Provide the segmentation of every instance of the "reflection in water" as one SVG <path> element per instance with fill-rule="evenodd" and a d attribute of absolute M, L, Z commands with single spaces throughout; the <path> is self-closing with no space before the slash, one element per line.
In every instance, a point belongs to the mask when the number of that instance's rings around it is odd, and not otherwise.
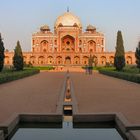
<path fill-rule="evenodd" d="M 20 128 L 13 137 L 12 140 L 48 140 L 94 140 L 122 140 L 121 136 L 119 134 L 116 130 L 115 128 L 101 128 L 103 129 L 95 128 L 83 128 L 81 129 L 77 128 L 73 128 L 72 117 L 68 116 L 66 116 L 64 117 L 63 128 L 48 128 L 44 129 L 42 128 L 38 129 L 34 128 Z"/>

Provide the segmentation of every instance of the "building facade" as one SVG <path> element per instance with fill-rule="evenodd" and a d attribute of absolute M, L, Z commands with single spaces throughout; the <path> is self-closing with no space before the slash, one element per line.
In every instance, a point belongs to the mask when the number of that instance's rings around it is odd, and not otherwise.
<path fill-rule="evenodd" d="M 87 65 L 90 56 L 94 56 L 94 61 L 96 65 L 100 65 L 113 64 L 114 62 L 114 57 L 115 53 L 113 52 L 106 52 L 105 47 L 105 39 L 104 34 L 101 33 L 97 31 L 96 27 L 89 25 L 87 26 L 86 31 L 83 31 L 82 24 L 79 18 L 71 13 L 72 12 L 67 11 L 67 12 L 57 18 L 55 23 L 54 26 L 54 31 L 52 32 L 49 27 L 48 25 L 43 25 L 45 26 L 40 27 L 40 31 L 37 32 L 32 35 L 32 47 L 31 52 L 23 52 L 24 60 L 26 64 L 30 63 L 33 65 L 39 65 L 46 66 L 50 65 L 55 66 L 55 65 L 60 66 L 70 65 L 75 66 L 80 66 Z M 126 52 L 125 55 L 127 64 L 135 64 L 135 54 L 132 52 Z M 5 65 L 10 65 L 12 64 L 13 52 L 5 52 Z"/>

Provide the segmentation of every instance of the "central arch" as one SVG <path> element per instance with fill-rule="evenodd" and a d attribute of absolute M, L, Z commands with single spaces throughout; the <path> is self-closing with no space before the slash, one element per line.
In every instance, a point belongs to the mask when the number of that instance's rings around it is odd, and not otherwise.
<path fill-rule="evenodd" d="M 70 65 L 71 63 L 71 59 L 68 55 L 65 59 L 65 63 L 66 65 Z"/>
<path fill-rule="evenodd" d="M 67 52 L 73 52 L 75 49 L 75 38 L 73 36 L 67 35 L 63 37 L 62 37 L 61 41 L 61 45 L 62 51 Z"/>

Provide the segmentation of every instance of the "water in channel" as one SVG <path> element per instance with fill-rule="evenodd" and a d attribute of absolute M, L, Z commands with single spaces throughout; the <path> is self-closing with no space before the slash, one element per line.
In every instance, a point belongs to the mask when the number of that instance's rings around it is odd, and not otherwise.
<path fill-rule="evenodd" d="M 62 128 L 56 128 L 52 127 L 48 128 L 19 128 L 15 134 L 12 138 L 11 140 L 123 140 L 121 136 L 119 135 L 118 131 L 114 128 L 82 128 L 73 128 L 72 117 L 73 116 L 64 116 L 64 120 Z"/>

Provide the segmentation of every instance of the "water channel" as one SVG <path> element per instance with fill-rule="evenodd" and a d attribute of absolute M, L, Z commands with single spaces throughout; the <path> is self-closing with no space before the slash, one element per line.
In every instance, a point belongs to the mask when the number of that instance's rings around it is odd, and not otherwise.
<path fill-rule="evenodd" d="M 12 138 L 11 140 L 46 140 L 44 139 L 51 140 L 123 140 L 119 133 L 118 132 L 115 128 L 87 128 L 86 129 L 87 125 L 85 125 L 85 128 L 74 128 L 73 125 L 72 120 L 72 116 L 64 116 L 64 121 L 61 129 L 61 125 L 59 126 L 60 128 L 53 128 L 55 126 L 48 128 L 19 128 L 18 130 Z"/>

